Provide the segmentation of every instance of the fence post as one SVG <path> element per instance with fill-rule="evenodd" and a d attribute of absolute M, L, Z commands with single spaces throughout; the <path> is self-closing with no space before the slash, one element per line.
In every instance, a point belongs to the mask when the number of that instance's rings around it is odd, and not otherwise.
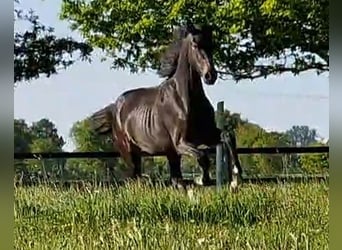
<path fill-rule="evenodd" d="M 216 147 L 216 185 L 218 190 L 221 189 L 223 180 L 222 181 L 223 165 L 223 147 L 222 143 L 219 143 Z M 224 121 L 223 118 L 224 107 L 224 103 L 225 102 L 221 101 L 217 103 L 217 121 L 216 119 L 217 127 L 221 130 L 223 130 Z"/>

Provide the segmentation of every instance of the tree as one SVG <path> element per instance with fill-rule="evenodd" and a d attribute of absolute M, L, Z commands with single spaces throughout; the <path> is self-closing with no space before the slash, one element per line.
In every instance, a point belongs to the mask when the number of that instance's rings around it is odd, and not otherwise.
<path fill-rule="evenodd" d="M 237 113 L 232 113 L 232 112 L 228 110 L 224 110 L 223 114 L 222 114 L 224 118 L 224 130 L 236 130 L 238 127 L 243 125 L 247 123 L 248 121 L 241 118 L 241 115 Z M 216 119 L 218 118 L 217 113 L 216 111 Z"/>
<path fill-rule="evenodd" d="M 62 152 L 65 142 L 62 136 L 58 135 L 58 130 L 53 122 L 46 118 L 43 118 L 36 122 L 33 122 L 30 128 L 30 132 L 32 140 L 30 146 L 30 152 Z M 55 176 L 55 177 L 63 175 L 65 160 L 63 159 L 42 159 L 44 160 L 36 159 L 32 160 L 28 160 L 29 166 L 30 171 L 35 172 L 42 173 L 44 177 L 51 176 L 49 177 Z"/>
<path fill-rule="evenodd" d="M 265 155 L 256 154 L 252 155 L 254 162 L 254 170 L 259 174 L 265 174 L 269 175 L 282 173 L 287 172 L 289 166 L 282 160 L 284 160 L 283 155 L 275 154 L 276 155 L 269 154 L 271 155 L 263 154 Z M 258 133 L 252 146 L 253 147 L 275 147 L 288 146 L 286 138 L 283 133 L 275 132 L 267 132 L 262 128 Z"/>
<path fill-rule="evenodd" d="M 289 141 L 289 145 L 297 147 L 305 147 L 311 144 L 316 142 L 317 132 L 315 129 L 311 129 L 307 126 L 303 125 L 302 126 L 296 125 L 290 129 L 285 132 L 286 135 Z M 292 154 L 288 156 L 288 160 L 290 164 L 293 169 L 302 169 L 302 168 L 299 155 Z"/>
<path fill-rule="evenodd" d="M 61 152 L 65 143 L 61 135 L 59 135 L 54 123 L 48 119 L 44 118 L 29 126 L 24 119 L 14 119 L 14 148 L 15 152 Z M 61 168 L 64 164 L 64 160 L 48 159 L 41 160 L 37 159 L 31 160 L 15 160 L 15 168 L 16 174 L 24 175 L 23 177 L 25 178 L 32 174 L 41 173 L 45 175 L 54 175 L 61 172 Z"/>
<path fill-rule="evenodd" d="M 31 27 L 30 29 L 23 32 L 17 31 L 14 34 L 14 85 L 23 80 L 29 80 L 37 78 L 43 74 L 48 77 L 53 74 L 56 74 L 59 69 L 71 66 L 76 60 L 71 58 L 74 52 L 80 52 L 80 57 L 83 61 L 88 59 L 93 49 L 86 43 L 76 41 L 70 37 L 58 38 L 54 35 L 54 29 L 46 26 L 39 22 L 39 18 L 32 10 L 27 12 L 22 10 L 17 6 L 14 11 L 15 22 L 23 21 L 30 23 Z M 19 0 L 14 0 L 15 5 L 19 4 Z"/>
<path fill-rule="evenodd" d="M 14 119 L 14 152 L 29 152 L 30 150 L 30 145 L 32 142 L 32 137 L 30 131 L 30 129 L 28 125 L 24 119 Z"/>
<path fill-rule="evenodd" d="M 36 122 L 33 122 L 30 128 L 33 142 L 31 143 L 35 143 L 35 141 L 44 140 L 48 142 L 49 143 L 44 143 L 39 145 L 46 145 L 46 147 L 44 147 L 45 152 L 61 152 L 63 147 L 65 143 L 63 137 L 58 134 L 58 130 L 53 122 L 46 118 L 43 118 Z"/>
<path fill-rule="evenodd" d="M 301 166 L 301 169 L 307 174 L 328 174 L 329 166 L 329 154 L 327 153 L 318 153 L 316 154 L 304 154 L 299 157 L 299 162 Z M 324 146 L 324 144 L 322 143 L 317 142 L 310 144 L 310 146 Z"/>
<path fill-rule="evenodd" d="M 74 123 L 70 131 L 70 136 L 74 143 L 76 147 L 76 151 L 78 152 L 97 151 L 113 151 L 113 146 L 112 141 L 110 136 L 99 136 L 94 133 L 91 127 L 91 122 L 87 119 L 83 119 L 85 120 L 78 121 Z"/>
<path fill-rule="evenodd" d="M 104 50 L 113 61 L 113 68 L 127 68 L 134 72 L 148 68 L 159 69 L 158 57 L 172 38 L 172 31 L 174 27 L 190 21 L 194 23 L 207 23 L 213 25 L 215 50 L 214 58 L 220 70 L 220 77 L 230 76 L 237 81 L 243 79 L 252 79 L 285 72 L 291 72 L 295 74 L 314 68 L 319 73 L 329 70 L 329 0 L 323 0 L 319 1 L 311 0 L 285 1 L 281 0 L 241 0 L 225 1 L 211 0 L 207 1 L 193 0 L 186 1 L 182 0 L 151 1 L 147 0 L 136 1 L 130 0 L 117 1 L 87 0 L 63 0 L 60 19 L 69 21 L 73 30 L 79 31 L 88 42 L 93 46 Z"/>
<path fill-rule="evenodd" d="M 30 145 L 32 142 L 32 135 L 31 137 L 30 129 L 28 125 L 24 119 L 14 119 L 14 151 L 15 153 L 19 153 L 30 152 Z M 27 175 L 28 171 L 27 166 L 27 164 L 25 160 L 15 160 L 15 170 L 16 174 L 18 174 L 23 175 L 21 174 Z"/>
<path fill-rule="evenodd" d="M 276 132 L 268 132 L 264 129 L 258 125 L 242 120 L 239 124 L 236 129 L 237 145 L 239 147 L 267 147 L 288 146 L 288 142 L 287 137 L 284 133 Z M 240 158 L 241 164 L 244 170 L 247 175 L 262 174 L 270 175 L 282 173 L 287 166 L 284 166 L 283 157 L 280 155 L 252 154 L 254 155 L 242 155 L 238 158 Z"/>
<path fill-rule="evenodd" d="M 288 135 L 290 142 L 291 146 L 305 147 L 312 143 L 316 142 L 317 133 L 316 129 L 310 129 L 309 126 L 304 125 L 300 126 L 296 125 L 297 126 L 292 126 L 292 128 L 291 129 L 286 131 L 287 136 Z"/>

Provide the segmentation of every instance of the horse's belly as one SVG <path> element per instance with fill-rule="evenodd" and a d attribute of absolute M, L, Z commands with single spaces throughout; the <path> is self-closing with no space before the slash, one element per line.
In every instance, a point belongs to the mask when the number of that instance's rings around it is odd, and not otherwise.
<path fill-rule="evenodd" d="M 145 135 L 138 135 L 134 140 L 134 144 L 138 147 L 143 151 L 150 154 L 154 154 L 160 152 L 164 152 L 169 148 L 170 142 L 169 138 L 167 136 L 161 135 L 157 136 Z"/>
<path fill-rule="evenodd" d="M 163 152 L 169 148 L 171 143 L 170 138 L 167 132 L 163 129 L 158 126 L 151 128 L 147 128 L 142 126 L 138 126 L 140 127 L 134 129 L 134 133 L 132 133 L 132 143 L 143 151 L 150 154 L 154 154 L 159 152 Z"/>

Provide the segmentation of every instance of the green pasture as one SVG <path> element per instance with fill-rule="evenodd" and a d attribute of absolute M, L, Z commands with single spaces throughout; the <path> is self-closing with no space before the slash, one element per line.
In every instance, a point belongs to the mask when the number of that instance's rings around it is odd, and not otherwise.
<path fill-rule="evenodd" d="M 80 190 L 75 188 L 64 189 L 42 185 L 34 187 L 15 187 L 15 249 L 22 249 L 278 249 L 328 249 L 328 216 L 329 210 L 328 183 L 315 183 L 277 184 L 244 184 L 238 194 L 231 194 L 227 188 L 218 193 L 215 188 L 195 187 L 187 193 L 163 186 L 152 186 L 140 183 L 130 183 L 125 186 L 108 188 L 87 186 Z"/>

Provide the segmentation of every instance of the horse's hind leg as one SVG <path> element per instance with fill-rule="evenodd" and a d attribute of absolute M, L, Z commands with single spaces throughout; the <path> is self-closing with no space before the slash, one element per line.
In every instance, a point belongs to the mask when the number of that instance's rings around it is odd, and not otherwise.
<path fill-rule="evenodd" d="M 142 160 L 141 156 L 137 153 L 135 153 L 131 152 L 131 158 L 133 166 L 133 177 L 136 178 L 141 178 L 142 176 Z"/>
<path fill-rule="evenodd" d="M 130 175 L 130 177 L 135 179 L 143 177 L 142 176 L 142 158 L 140 152 L 131 151 L 127 151 L 129 152 L 126 152 L 124 157 L 123 157 L 129 169 Z"/>
<path fill-rule="evenodd" d="M 125 177 L 132 178 L 138 178 L 142 176 L 142 171 L 141 166 L 142 162 L 141 157 L 141 153 L 139 149 L 135 146 L 130 143 L 125 133 L 113 127 L 113 131 L 117 132 L 113 135 L 114 148 L 116 148 L 119 152 L 126 165 L 127 169 L 126 174 L 125 172 Z"/>
<path fill-rule="evenodd" d="M 138 178 L 142 176 L 142 170 L 141 165 L 142 163 L 141 156 L 139 153 L 130 151 L 130 148 L 124 147 L 117 147 L 118 150 L 125 164 L 127 169 L 126 168 L 125 175 L 124 173 L 125 178 Z"/>

